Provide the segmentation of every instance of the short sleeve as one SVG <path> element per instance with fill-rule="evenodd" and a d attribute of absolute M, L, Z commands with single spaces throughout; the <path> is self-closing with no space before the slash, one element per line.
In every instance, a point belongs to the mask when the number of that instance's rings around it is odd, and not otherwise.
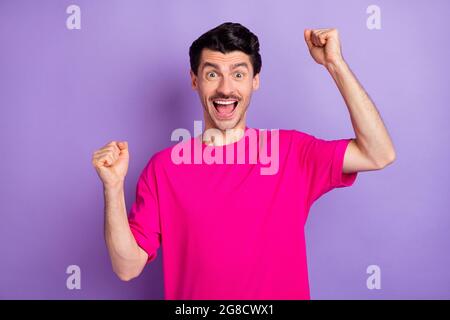
<path fill-rule="evenodd" d="M 147 265 L 157 257 L 157 249 L 159 248 L 161 239 L 161 234 L 159 210 L 155 169 L 153 160 L 151 159 L 140 175 L 137 183 L 135 200 L 131 208 L 128 218 L 129 225 L 132 233 L 137 243 L 148 255 Z"/>
<path fill-rule="evenodd" d="M 307 202 L 309 206 L 324 194 L 335 188 L 347 187 L 353 185 L 357 176 L 357 172 L 349 173 L 343 173 L 344 156 L 348 145 L 352 139 L 324 140 L 302 132 L 297 132 L 299 139 L 300 162 L 305 174 L 307 186 Z"/>

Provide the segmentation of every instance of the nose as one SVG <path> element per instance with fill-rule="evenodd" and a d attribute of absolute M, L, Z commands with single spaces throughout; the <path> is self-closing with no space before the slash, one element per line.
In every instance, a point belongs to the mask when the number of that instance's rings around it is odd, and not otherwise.
<path fill-rule="evenodd" d="M 218 87 L 217 90 L 218 93 L 222 95 L 227 96 L 233 95 L 234 91 L 234 88 L 232 80 L 227 77 L 222 77 Z"/>

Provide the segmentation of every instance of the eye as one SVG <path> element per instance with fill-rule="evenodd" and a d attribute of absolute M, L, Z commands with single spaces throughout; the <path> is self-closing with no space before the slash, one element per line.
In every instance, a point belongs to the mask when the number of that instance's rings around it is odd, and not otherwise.
<path fill-rule="evenodd" d="M 235 75 L 236 78 L 241 79 L 245 76 L 244 75 L 242 72 L 236 72 Z"/>
<path fill-rule="evenodd" d="M 208 72 L 207 72 L 206 76 L 208 77 L 206 78 L 215 78 L 217 76 L 216 72 L 212 71 Z"/>

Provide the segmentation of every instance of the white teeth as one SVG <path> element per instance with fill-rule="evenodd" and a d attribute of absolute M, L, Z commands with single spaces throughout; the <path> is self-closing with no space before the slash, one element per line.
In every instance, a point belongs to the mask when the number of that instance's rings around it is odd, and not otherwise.
<path fill-rule="evenodd" d="M 223 101 L 215 100 L 217 101 L 213 101 L 218 104 L 225 105 L 233 104 L 237 101 L 232 100 L 234 101 Z"/>

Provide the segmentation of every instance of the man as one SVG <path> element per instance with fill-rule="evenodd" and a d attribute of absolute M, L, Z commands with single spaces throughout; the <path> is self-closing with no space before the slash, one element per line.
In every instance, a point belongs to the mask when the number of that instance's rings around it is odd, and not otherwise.
<path fill-rule="evenodd" d="M 105 200 L 105 237 L 114 270 L 120 279 L 127 281 L 138 276 L 146 264 L 154 260 L 162 243 L 165 299 L 310 299 L 309 293 L 304 226 L 312 203 L 333 188 L 351 186 L 355 180 L 357 172 L 382 169 L 395 160 L 393 144 L 373 103 L 360 85 L 341 55 L 339 36 L 336 29 L 307 30 L 303 34 L 313 60 L 325 67 L 333 78 L 347 105 L 356 135 L 356 139 L 323 140 L 296 130 L 279 130 L 277 143 L 279 167 L 272 175 L 262 175 L 258 169 L 261 163 L 207 164 L 179 164 L 173 162 L 174 146 L 156 153 L 143 170 L 137 185 L 136 199 L 127 218 L 123 187 L 128 165 L 129 153 L 127 143 L 113 141 L 94 153 L 93 163 L 103 183 Z M 247 139 L 246 113 L 254 90 L 258 90 L 261 65 L 258 38 L 245 27 L 236 23 L 225 23 L 204 34 L 191 45 L 190 55 L 192 87 L 198 92 L 204 111 L 205 131 L 212 129 L 220 133 L 220 137 L 203 134 L 187 142 L 204 150 L 211 147 L 217 154 Z M 231 131 L 238 134 L 227 135 Z"/>

